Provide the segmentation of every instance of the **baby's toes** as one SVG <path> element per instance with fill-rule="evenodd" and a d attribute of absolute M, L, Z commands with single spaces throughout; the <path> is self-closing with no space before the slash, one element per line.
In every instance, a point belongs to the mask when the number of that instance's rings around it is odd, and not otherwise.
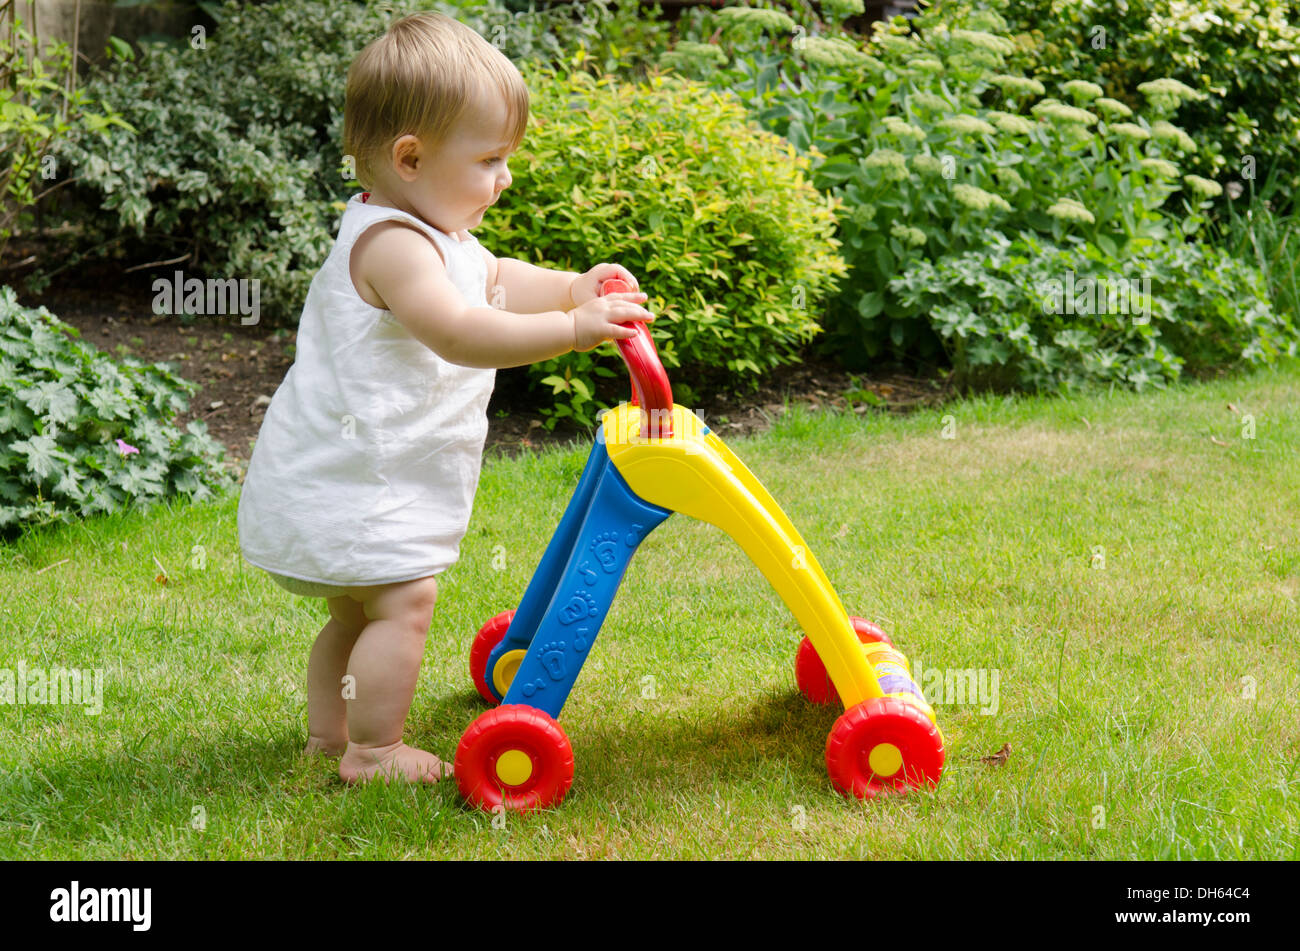
<path fill-rule="evenodd" d="M 435 783 L 451 775 L 451 766 L 436 756 L 423 750 L 412 750 L 418 757 L 413 767 L 411 778 L 420 780 L 427 783 Z"/>

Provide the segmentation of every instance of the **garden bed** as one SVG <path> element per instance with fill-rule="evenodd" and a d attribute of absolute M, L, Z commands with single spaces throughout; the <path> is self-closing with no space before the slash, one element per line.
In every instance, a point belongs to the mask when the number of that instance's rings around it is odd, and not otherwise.
<path fill-rule="evenodd" d="M 206 420 L 211 435 L 227 447 L 227 464 L 241 479 L 267 406 L 293 361 L 294 331 L 260 326 L 240 326 L 237 318 L 197 318 L 186 325 L 169 315 L 154 315 L 143 302 L 150 300 L 147 281 L 140 287 L 128 286 L 106 274 L 98 287 L 55 286 L 39 297 L 20 295 L 26 306 L 42 305 L 81 333 L 83 340 L 116 357 L 133 356 L 145 362 L 172 362 L 180 375 L 202 386 L 178 421 L 180 426 L 193 419 Z M 867 380 L 855 379 L 833 362 L 808 354 L 804 363 L 771 373 L 753 399 L 743 402 L 720 399 L 694 409 L 728 438 L 763 431 L 792 404 L 871 412 L 867 405 L 849 396 L 857 389 L 869 390 L 882 401 L 881 408 L 897 413 L 937 404 L 952 395 L 946 383 L 935 376 L 917 377 L 897 367 L 884 368 Z M 561 424 L 552 432 L 545 430 L 541 415 L 529 403 L 522 370 L 502 370 L 489 407 L 488 451 L 514 457 L 524 451 L 590 439 L 589 430 Z"/>

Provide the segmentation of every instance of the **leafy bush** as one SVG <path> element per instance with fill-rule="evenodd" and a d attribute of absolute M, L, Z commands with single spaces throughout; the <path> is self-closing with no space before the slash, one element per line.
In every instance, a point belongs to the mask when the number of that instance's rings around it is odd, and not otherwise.
<path fill-rule="evenodd" d="M 91 110 L 92 103 L 83 87 L 69 90 L 72 54 L 65 42 L 48 43 L 44 55 L 32 53 L 35 41 L 20 19 L 15 18 L 11 30 L 0 31 L 0 155 L 5 157 L 0 166 L 0 253 L 16 230 L 27 223 L 28 209 L 63 183 L 44 185 L 57 177 L 57 164 L 50 152 L 52 142 L 74 134 L 82 134 L 92 142 L 111 124 L 133 132 L 130 126 L 110 110 L 106 115 Z"/>
<path fill-rule="evenodd" d="M 927 312 L 926 298 L 889 282 L 923 262 L 985 249 L 990 231 L 1003 233 L 1007 241 L 1024 232 L 1058 245 L 1094 246 L 1106 258 L 1122 261 L 1151 246 L 1177 247 L 1203 227 L 1203 210 L 1221 187 L 1196 175 L 1181 175 L 1177 163 L 1197 145 L 1166 117 L 1195 92 L 1170 81 L 1143 84 L 1146 107 L 1136 111 L 1087 82 L 1067 81 L 1050 90 L 1037 79 L 1006 66 L 1014 48 L 996 12 L 975 11 L 944 21 L 935 10 L 909 22 L 874 23 L 870 54 L 853 34 L 818 34 L 777 11 L 736 7 L 714 15 L 722 30 L 721 56 L 696 56 L 699 74 L 739 92 L 756 118 L 813 158 L 813 183 L 844 201 L 840 235 L 853 272 L 828 318 L 825 346 L 851 366 L 862 366 L 887 347 L 896 356 L 932 358 L 951 353 L 943 317 Z M 981 312 L 982 305 L 967 284 L 948 282 L 955 292 L 969 295 L 946 312 Z M 1150 377 L 1150 367 L 1132 364 L 1133 386 Z M 1170 214 L 1166 201 L 1180 189 L 1178 214 Z M 1032 361 L 1040 351 L 1030 349 L 1021 356 Z"/>
<path fill-rule="evenodd" d="M 1300 334 L 1274 312 L 1258 271 L 1210 244 L 1137 245 L 1123 262 L 1089 243 L 1061 248 L 1024 233 L 1011 242 L 999 230 L 985 232 L 985 249 L 918 263 L 889 286 L 905 300 L 929 310 L 961 385 L 1071 390 L 1118 382 L 1141 391 L 1149 384 L 1159 388 L 1177 379 L 1185 363 L 1204 368 L 1242 360 L 1254 364 L 1274 361 L 1280 354 L 1296 355 Z"/>
<path fill-rule="evenodd" d="M 11 287 L 0 287 L 0 533 L 11 534 L 22 528 L 133 507 L 148 510 L 155 502 L 178 495 L 201 501 L 232 482 L 220 463 L 225 449 L 208 436 L 203 421 L 190 421 L 183 435 L 171 422 L 177 412 L 184 412 L 197 385 L 175 375 L 167 364 L 144 365 L 130 357 L 118 365 L 91 346 L 78 341 L 79 333 L 43 308 L 34 311 L 20 306 Z"/>
<path fill-rule="evenodd" d="M 655 28 L 636 14 L 635 4 L 612 8 L 605 2 L 584 5 L 576 22 L 571 6 L 515 14 L 498 2 L 427 3 L 419 0 L 391 3 L 310 0 L 249 5 L 231 1 L 213 10 L 220 25 L 212 37 L 188 37 L 176 43 L 145 43 L 136 58 L 117 61 L 109 72 L 89 82 L 90 91 L 121 112 L 140 132 L 135 136 L 113 129 L 106 143 L 84 135 L 69 136 L 57 149 L 61 165 L 78 176 L 67 217 L 85 227 L 82 243 L 35 275 L 29 286 L 35 290 L 83 254 L 107 254 L 144 261 L 189 255 L 183 265 L 195 275 L 260 280 L 262 313 L 269 322 L 293 323 L 298 316 L 310 282 L 332 244 L 346 196 L 360 189 L 342 172 L 341 131 L 347 69 L 355 55 L 395 17 L 429 8 L 462 20 L 514 59 L 568 57 L 576 48 L 579 62 L 641 62 L 637 42 L 652 50 Z"/>
<path fill-rule="evenodd" d="M 1188 159 L 1188 170 L 1209 177 L 1263 178 L 1275 164 L 1284 182 L 1300 177 L 1300 110 L 1296 107 L 1295 92 L 1300 86 L 1300 1 L 1286 0 L 1130 0 L 1124 3 L 1081 4 L 1071 0 L 941 0 L 935 14 L 948 17 L 975 6 L 998 10 L 1018 44 L 1008 62 L 1015 69 L 1033 69 L 1041 80 L 1085 79 L 1100 84 L 1107 94 L 1136 107 L 1136 92 L 1144 82 L 1164 77 L 1177 79 L 1200 94 L 1179 111 L 1179 123 L 1202 147 Z"/>
<path fill-rule="evenodd" d="M 752 391 L 762 373 L 794 360 L 799 348 L 819 331 L 816 313 L 846 268 L 836 252 L 834 204 L 818 194 L 805 177 L 810 162 L 777 136 L 754 127 L 734 97 L 676 77 L 655 76 L 643 86 L 536 66 L 525 73 L 533 97 L 529 131 L 511 162 L 514 179 L 478 232 L 485 245 L 501 256 L 519 257 L 537 265 L 581 272 L 600 261 L 617 261 L 636 274 L 658 320 L 651 326 L 665 367 L 689 370 L 678 375 L 733 392 Z M 626 375 L 616 349 L 611 345 L 586 353 L 573 353 L 531 367 L 530 375 L 553 387 L 559 400 L 551 420 L 570 415 L 587 424 L 593 421 L 597 377 L 619 377 L 610 401 L 626 399 Z M 693 402 L 697 395 L 680 381 L 673 392 L 678 402 Z"/>
<path fill-rule="evenodd" d="M 1263 274 L 1275 308 L 1288 316 L 1293 323 L 1300 327 L 1300 193 L 1290 188 L 1280 188 L 1274 172 L 1263 184 L 1258 193 L 1252 180 L 1239 196 L 1244 209 L 1238 209 L 1236 201 L 1228 200 L 1227 213 L 1221 221 L 1212 223 L 1216 243 L 1236 257 L 1253 262 Z"/>

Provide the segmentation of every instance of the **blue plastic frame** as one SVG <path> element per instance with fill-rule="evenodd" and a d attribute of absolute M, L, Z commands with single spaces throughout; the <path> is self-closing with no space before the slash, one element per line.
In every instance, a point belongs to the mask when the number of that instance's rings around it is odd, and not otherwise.
<path fill-rule="evenodd" d="M 497 696 L 491 673 L 503 653 L 523 648 L 527 651 L 501 703 L 530 705 L 557 719 L 598 634 L 637 546 L 673 512 L 645 501 L 632 491 L 614 466 L 601 439 L 594 444 L 575 493 L 528 586 L 505 636 L 489 655 L 486 667 L 488 687 Z"/>

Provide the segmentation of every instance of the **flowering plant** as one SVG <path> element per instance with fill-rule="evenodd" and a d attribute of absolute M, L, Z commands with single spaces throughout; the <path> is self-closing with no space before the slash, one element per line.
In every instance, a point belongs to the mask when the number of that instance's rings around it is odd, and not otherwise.
<path fill-rule="evenodd" d="M 1139 108 L 1104 95 L 1099 83 L 1040 75 L 1008 65 L 1017 48 L 996 11 L 931 9 L 912 19 L 873 24 L 870 38 L 777 20 L 771 12 L 729 8 L 708 68 L 712 81 L 736 90 L 759 121 L 813 157 L 813 183 L 843 202 L 839 236 L 852 271 L 827 320 L 823 348 L 859 367 L 887 348 L 910 357 L 960 359 L 929 299 L 890 282 L 921 264 L 987 249 L 992 234 L 1009 242 L 1023 235 L 1063 249 L 1082 248 L 1124 270 L 1151 248 L 1176 248 L 1203 229 L 1205 208 L 1220 186 L 1207 178 L 1184 173 L 1183 164 L 1199 145 L 1170 119 L 1179 106 L 1203 95 L 1174 79 L 1157 79 L 1139 84 Z M 978 294 L 978 287 L 951 281 L 945 286 L 954 294 Z"/>

